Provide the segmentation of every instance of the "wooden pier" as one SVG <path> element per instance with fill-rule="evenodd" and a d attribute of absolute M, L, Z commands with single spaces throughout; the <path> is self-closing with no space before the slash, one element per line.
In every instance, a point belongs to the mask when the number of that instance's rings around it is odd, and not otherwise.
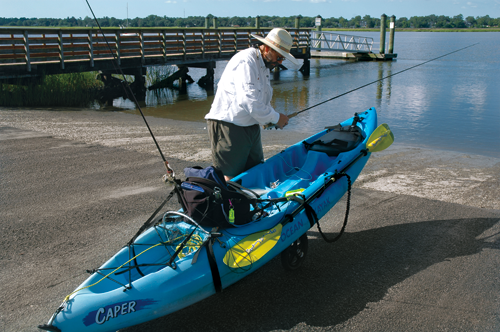
<path fill-rule="evenodd" d="M 213 83 L 213 72 L 217 61 L 230 59 L 237 52 L 258 42 L 249 34 L 266 35 L 271 28 L 231 29 L 159 29 L 154 28 L 132 29 L 104 29 L 104 37 L 98 29 L 48 28 L 0 28 L 0 81 L 14 83 L 18 83 L 23 80 L 29 80 L 45 75 L 92 71 L 99 71 L 105 75 L 119 73 L 117 64 L 125 74 L 135 76 L 136 80 L 144 80 L 146 67 L 160 65 L 176 65 L 180 68 L 186 67 L 207 68 L 207 74 L 204 78 L 207 84 Z M 309 48 L 310 43 L 309 36 L 310 29 L 288 29 L 294 40 L 291 53 L 297 58 L 305 60 L 302 70 L 308 74 L 310 53 Z"/>
<path fill-rule="evenodd" d="M 146 69 L 153 66 L 175 65 L 180 69 L 161 84 L 168 84 L 175 80 L 179 80 L 179 86 L 185 87 L 185 82 L 191 80 L 188 74 L 189 68 L 206 68 L 206 75 L 197 82 L 202 86 L 212 90 L 214 82 L 214 71 L 217 61 L 229 60 L 236 53 L 253 45 L 258 42 L 251 34 L 265 36 L 272 28 L 260 28 L 260 18 L 257 16 L 255 28 L 217 28 L 215 17 L 213 27 L 209 29 L 207 21 L 205 28 L 128 28 L 124 29 L 112 28 L 103 29 L 104 36 L 98 29 L 88 28 L 0 28 L 0 82 L 15 84 L 30 84 L 45 75 L 92 71 L 100 72 L 99 77 L 107 84 L 111 84 L 115 79 L 110 75 L 122 73 L 136 77 L 133 86 L 144 90 Z M 373 39 L 321 31 L 321 25 L 315 31 L 310 28 L 299 28 L 299 16 L 296 20 L 295 28 L 287 28 L 293 39 L 291 54 L 304 61 L 300 70 L 305 76 L 310 74 L 310 57 L 328 57 L 352 60 L 393 60 L 398 54 L 393 54 L 395 17 L 391 16 L 389 52 L 385 53 L 385 24 L 386 14 L 382 15 L 380 48 L 378 53 L 373 52 Z M 275 77 L 279 75 L 280 68 L 275 68 L 274 73 Z"/>

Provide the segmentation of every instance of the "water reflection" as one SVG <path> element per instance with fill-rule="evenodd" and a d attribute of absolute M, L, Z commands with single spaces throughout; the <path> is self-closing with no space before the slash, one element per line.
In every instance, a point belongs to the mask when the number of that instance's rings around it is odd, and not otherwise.
<path fill-rule="evenodd" d="M 151 107 L 156 110 L 165 105 L 167 110 L 169 106 L 174 105 L 188 101 L 190 102 L 203 101 L 213 97 L 214 91 L 210 89 L 208 90 L 201 87 L 197 83 L 188 84 L 185 92 L 182 92 L 176 81 L 173 88 L 164 88 L 153 90 L 147 90 L 136 95 L 140 106 L 143 111 L 148 112 L 147 108 Z M 127 112 L 135 109 L 136 105 L 130 96 L 128 96 L 128 89 L 127 94 L 123 93 L 123 96 L 115 97 L 110 97 L 106 104 L 99 107 L 103 110 L 112 110 L 110 111 L 123 110 Z M 172 66 L 157 66 L 153 72 L 149 67 L 146 77 L 146 86 L 150 86 L 155 75 L 160 76 L 163 74 L 167 75 L 173 72 L 177 69 Z M 200 77 L 205 75 L 205 70 L 193 68 L 188 71 L 190 76 Z M 196 121 L 200 118 L 196 116 L 191 120 Z M 188 118 L 187 114 L 184 114 L 183 118 Z M 186 108 L 181 105 L 181 110 Z M 155 111 L 159 116 L 159 113 Z M 165 117 L 169 117 L 167 114 Z"/>
<path fill-rule="evenodd" d="M 488 93 L 488 86 L 484 80 L 477 76 L 475 77 L 463 77 L 463 79 L 456 81 L 453 87 L 452 92 L 451 104 L 453 108 L 465 107 L 473 111 L 478 115 L 485 110 L 485 105 L 487 101 Z"/>
<path fill-rule="evenodd" d="M 378 75 L 377 90 L 376 97 L 377 103 L 377 107 L 380 108 L 381 104 L 384 87 L 386 87 L 386 92 L 385 96 L 388 103 L 390 103 L 391 92 L 392 76 L 391 78 L 392 72 L 392 62 L 388 62 L 386 63 L 382 62 L 378 62 Z M 387 77 L 386 80 L 382 78 Z"/>
<path fill-rule="evenodd" d="M 297 70 L 292 69 L 281 71 L 280 75 L 272 80 L 273 90 L 272 106 L 278 111 L 287 114 L 293 113 L 315 105 L 351 89 L 355 88 L 352 77 L 357 77 L 361 75 L 357 69 L 361 64 L 356 62 L 332 59 L 316 59 L 311 59 L 311 76 L 305 76 Z M 198 84 L 189 84 L 185 94 L 176 89 L 165 88 L 152 91 L 146 91 L 145 96 L 139 103 L 145 115 L 189 121 L 204 121 L 204 116 L 209 110 L 214 97 L 214 91 L 201 88 Z M 318 124 L 318 113 L 331 111 L 332 105 L 325 105 L 315 110 L 316 115 L 301 115 L 300 123 L 291 124 L 290 128 L 311 131 L 323 128 L 324 123 Z M 115 110 L 120 109 L 128 113 L 139 113 L 133 101 L 123 97 L 113 99 L 112 107 L 108 106 L 107 110 Z M 378 86 L 376 100 L 382 100 L 382 91 L 386 92 L 386 99 L 390 99 L 391 89 L 391 81 L 381 81 Z M 391 74 L 391 68 L 386 62 L 378 64 L 379 79 Z M 227 62 L 217 62 L 215 73 L 215 89 Z M 190 75 L 196 81 L 206 73 L 204 69 L 190 69 Z M 285 66 L 292 68 L 291 64 L 285 62 Z M 327 114 L 329 119 L 331 114 Z"/>
<path fill-rule="evenodd" d="M 500 142 L 500 95 L 497 90 L 500 83 L 500 59 L 496 56 L 500 48 L 500 33 L 420 33 L 401 33 L 397 40 L 398 60 L 393 62 L 354 62 L 330 59 L 311 59 L 311 75 L 306 77 L 285 62 L 290 69 L 282 71 L 279 77 L 272 81 L 274 95 L 272 103 L 277 111 L 289 114 L 317 105 L 293 119 L 287 129 L 311 134 L 328 125 L 333 125 L 349 117 L 354 113 L 373 107 L 377 108 L 379 123 L 388 122 L 395 134 L 397 142 L 427 147 L 477 153 L 500 157 L 500 151 L 493 142 Z M 143 106 L 147 115 L 192 121 L 202 121 L 205 114 L 209 111 L 213 97 L 195 83 L 189 85 L 185 96 L 174 90 L 165 90 L 155 95 L 148 91 Z M 406 71 L 402 71 L 425 61 L 479 41 L 482 47 L 471 48 Z M 124 99 L 112 102 L 115 107 L 134 112 L 134 104 Z M 215 71 L 215 84 L 217 84 L 227 62 L 220 61 Z M 321 105 L 317 104 L 362 86 L 371 82 L 375 83 Z M 190 69 L 190 74 L 195 81 L 206 74 L 204 69 Z M 382 80 L 376 81 L 399 72 L 403 73 Z"/>
<path fill-rule="evenodd" d="M 208 112 L 213 100 L 213 95 L 207 96 L 203 99 L 190 99 L 188 95 L 178 94 L 173 96 L 175 102 L 156 105 L 154 106 L 148 106 L 145 101 L 139 102 L 142 110 L 145 116 L 150 116 L 177 120 L 201 122 L 204 121 L 204 117 Z M 135 114 L 140 114 L 139 112 L 130 100 L 123 100 L 123 104 L 119 107 L 123 112 Z M 129 109 L 124 110 L 124 104 L 131 106 Z M 115 100 L 116 103 L 120 102 Z"/>
<path fill-rule="evenodd" d="M 313 106 L 358 87 L 367 83 L 364 79 L 370 79 L 369 70 L 377 65 L 378 75 L 372 82 L 392 74 L 392 67 L 390 63 L 377 63 L 365 64 L 348 61 L 332 59 L 311 59 L 311 75 L 307 77 L 296 70 L 282 70 L 279 76 L 272 80 L 273 90 L 272 106 L 279 112 L 290 114 Z M 147 91 L 144 100 L 139 103 L 145 115 L 197 122 L 204 121 L 204 116 L 209 110 L 214 97 L 214 91 L 208 91 L 195 84 L 188 84 L 187 93 L 184 94 L 175 89 L 160 89 L 153 91 Z M 310 112 L 303 113 L 290 125 L 290 129 L 311 132 L 317 131 L 327 125 L 335 124 L 344 117 L 350 117 L 354 111 L 365 110 L 352 107 L 343 107 L 340 114 L 336 113 L 335 101 L 312 108 Z M 391 96 L 391 78 L 377 82 L 377 90 L 369 90 L 372 97 L 367 97 L 366 93 L 343 97 L 354 105 L 358 103 L 360 98 L 373 100 L 374 95 L 378 108 L 382 100 L 388 102 Z M 125 98 L 118 98 L 113 101 L 113 110 L 121 109 L 129 113 L 138 113 L 133 102 Z M 217 84 L 227 62 L 218 63 L 215 74 L 215 84 Z M 189 71 L 195 81 L 206 73 L 202 70 L 193 69 Z M 318 121 L 318 119 L 328 120 L 329 122 Z"/>

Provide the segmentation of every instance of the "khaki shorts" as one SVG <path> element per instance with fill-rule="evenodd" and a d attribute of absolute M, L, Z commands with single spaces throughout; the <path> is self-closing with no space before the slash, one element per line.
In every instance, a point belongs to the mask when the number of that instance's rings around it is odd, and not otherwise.
<path fill-rule="evenodd" d="M 238 126 L 227 122 L 216 120 L 207 120 L 207 125 L 211 147 L 213 166 L 221 170 L 227 176 L 233 177 L 243 172 L 264 161 L 263 149 L 262 148 L 260 128 L 258 124 L 246 127 Z"/>

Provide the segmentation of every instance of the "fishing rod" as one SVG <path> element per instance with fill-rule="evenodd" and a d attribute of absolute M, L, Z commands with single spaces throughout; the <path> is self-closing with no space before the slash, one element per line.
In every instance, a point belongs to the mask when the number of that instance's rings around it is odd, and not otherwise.
<path fill-rule="evenodd" d="M 341 94 L 304 109 L 293 113 L 287 116 L 289 119 L 294 117 L 306 111 L 323 104 L 358 90 L 370 85 L 381 81 L 388 78 L 404 72 L 417 67 L 438 59 L 449 55 L 463 50 L 479 44 L 480 43 L 476 43 L 470 45 L 448 53 L 426 61 L 395 73 L 376 80 Z M 273 127 L 278 128 L 273 124 L 268 124 L 264 126 L 264 129 L 270 129 Z"/>
<path fill-rule="evenodd" d="M 167 170 L 166 178 L 172 183 L 175 178 L 175 172 L 170 166 L 163 153 L 149 125 L 140 106 L 138 101 L 135 96 L 126 78 L 124 73 L 121 68 L 118 64 L 116 56 L 106 38 L 100 24 L 97 19 L 91 6 L 88 0 L 85 0 L 100 31 L 110 52 L 113 57 L 113 67 L 119 72 L 122 77 L 123 81 L 125 85 L 124 89 L 128 96 L 128 90 L 132 98 L 142 117 L 153 140 L 164 162 L 164 164 Z"/>

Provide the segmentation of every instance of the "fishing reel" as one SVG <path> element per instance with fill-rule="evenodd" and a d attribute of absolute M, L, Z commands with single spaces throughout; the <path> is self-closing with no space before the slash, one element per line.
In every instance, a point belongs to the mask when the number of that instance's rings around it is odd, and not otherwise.
<path fill-rule="evenodd" d="M 278 129 L 280 128 L 276 125 L 272 123 L 269 123 L 264 125 L 261 127 L 265 130 L 270 130 L 274 128 L 274 129 Z"/>

